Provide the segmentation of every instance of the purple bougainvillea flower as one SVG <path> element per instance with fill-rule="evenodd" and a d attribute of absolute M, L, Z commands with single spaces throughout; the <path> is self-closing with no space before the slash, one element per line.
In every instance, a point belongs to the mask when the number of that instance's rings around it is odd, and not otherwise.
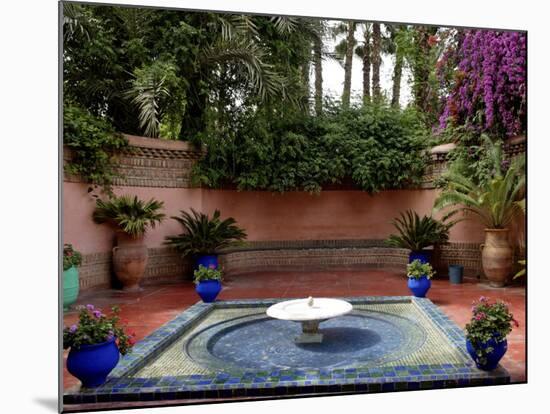
<path fill-rule="evenodd" d="M 89 311 L 93 311 L 95 309 L 94 305 L 90 304 L 87 304 L 86 307 Z"/>
<path fill-rule="evenodd" d="M 102 316 L 103 316 L 101 312 L 98 310 L 94 310 L 93 313 L 94 317 L 99 318 Z"/>
<path fill-rule="evenodd" d="M 212 263 L 210 264 L 209 264 L 208 268 L 211 269 L 216 269 L 216 265 Z"/>
<path fill-rule="evenodd" d="M 75 333 L 78 328 L 76 324 L 74 324 L 70 326 L 69 330 L 71 333 Z"/>

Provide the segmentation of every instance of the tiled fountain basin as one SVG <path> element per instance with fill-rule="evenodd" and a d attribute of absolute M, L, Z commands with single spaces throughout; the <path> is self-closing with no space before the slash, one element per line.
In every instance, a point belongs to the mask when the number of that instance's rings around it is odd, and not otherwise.
<path fill-rule="evenodd" d="M 64 404 L 76 404 L 130 401 L 146 401 L 251 397 L 318 393 L 375 392 L 501 384 L 509 383 L 509 374 L 501 367 L 491 372 L 479 371 L 467 355 L 462 331 L 429 300 L 411 297 L 356 297 L 344 299 L 352 303 L 354 310 L 350 314 L 324 322 L 319 326 L 326 336 L 322 344 L 295 344 L 294 339 L 301 329 L 298 323 L 270 319 L 264 315 L 266 307 L 285 299 L 243 300 L 196 304 L 137 344 L 132 353 L 123 357 L 104 385 L 99 388 L 65 392 Z"/>

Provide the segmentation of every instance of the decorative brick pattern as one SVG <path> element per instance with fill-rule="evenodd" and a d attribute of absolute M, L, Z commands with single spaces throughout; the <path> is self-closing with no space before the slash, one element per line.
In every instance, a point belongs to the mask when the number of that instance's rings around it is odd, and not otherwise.
<path fill-rule="evenodd" d="M 408 261 L 408 250 L 384 247 L 384 241 L 376 239 L 364 239 L 360 240 L 312 240 L 252 241 L 243 246 L 225 250 L 220 256 L 220 264 L 228 275 L 267 271 L 322 271 L 335 269 L 346 270 L 369 268 L 380 268 L 403 271 Z M 191 262 L 183 259 L 177 252 L 170 248 L 161 247 L 149 249 L 149 260 L 142 284 L 150 284 L 189 279 L 191 275 Z M 468 278 L 484 278 L 481 265 L 481 254 L 480 243 L 450 243 L 434 253 L 433 265 L 441 276 L 445 276 L 449 264 L 456 264 L 464 266 L 464 276 Z M 110 252 L 84 255 L 80 275 L 80 286 L 82 290 L 111 286 L 114 279 L 112 272 L 112 256 Z"/>
<path fill-rule="evenodd" d="M 202 150 L 186 142 L 172 141 L 130 136 L 126 136 L 130 144 L 128 148 L 116 154 L 117 162 L 117 170 L 121 176 L 114 179 L 113 185 L 143 187 L 188 188 L 193 187 L 191 180 L 191 171 L 194 165 L 203 154 Z M 63 156 L 64 164 L 71 161 L 71 150 L 65 146 Z M 71 176 L 65 173 L 65 181 L 76 182 L 82 181 L 79 177 Z"/>
<path fill-rule="evenodd" d="M 144 285 L 166 282 L 171 282 L 188 279 L 191 272 L 191 266 L 189 261 L 182 259 L 181 255 L 172 249 L 161 247 L 159 248 L 150 248 L 148 262 L 145 274 L 141 283 Z M 93 288 L 100 288 L 111 287 L 115 278 L 112 269 L 112 252 L 106 252 L 104 253 L 84 254 L 82 266 L 79 269 L 80 289 L 85 290 Z"/>

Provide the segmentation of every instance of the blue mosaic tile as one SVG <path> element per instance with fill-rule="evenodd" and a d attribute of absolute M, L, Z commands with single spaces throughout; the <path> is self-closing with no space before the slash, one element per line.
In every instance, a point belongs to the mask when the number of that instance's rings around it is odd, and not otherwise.
<path fill-rule="evenodd" d="M 396 297 L 362 297 L 344 298 L 353 304 L 368 303 L 412 303 L 425 313 L 465 358 L 465 364 L 443 364 L 408 366 L 396 366 L 391 369 L 363 368 L 302 370 L 253 370 L 240 375 L 221 373 L 211 375 L 167 376 L 154 379 L 148 378 L 130 378 L 126 376 L 142 367 L 161 350 L 166 348 L 183 333 L 215 308 L 229 308 L 237 306 L 268 306 L 282 299 L 222 301 L 209 304 L 197 303 L 137 344 L 132 353 L 123 357 L 111 375 L 107 383 L 95 389 L 81 389 L 78 393 L 67 392 L 64 396 L 65 404 L 82 404 L 99 402 L 164 400 L 194 398 L 242 397 L 256 395 L 284 395 L 300 393 L 361 391 L 359 392 L 373 392 L 435 388 L 509 383 L 509 375 L 503 368 L 487 373 L 476 369 L 466 353 L 463 332 L 427 298 Z"/>

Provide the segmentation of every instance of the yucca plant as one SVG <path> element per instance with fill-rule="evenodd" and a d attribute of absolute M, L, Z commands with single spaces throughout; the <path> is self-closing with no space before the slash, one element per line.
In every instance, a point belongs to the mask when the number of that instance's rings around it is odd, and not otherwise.
<path fill-rule="evenodd" d="M 166 243 L 171 245 L 181 252 L 183 256 L 203 254 L 203 255 L 216 253 L 220 249 L 239 244 L 246 239 L 247 235 L 245 231 L 236 225 L 236 220 L 230 217 L 224 220 L 220 218 L 221 212 L 216 209 L 211 218 L 206 214 L 191 209 L 191 212 L 181 211 L 179 216 L 171 217 L 181 224 L 184 230 L 182 234 L 175 236 L 167 236 Z"/>
<path fill-rule="evenodd" d="M 146 201 L 141 201 L 137 196 L 124 195 L 120 196 L 116 196 L 106 201 L 98 198 L 96 201 L 96 207 L 93 215 L 93 219 L 97 224 L 107 223 L 135 238 L 144 235 L 148 227 L 154 228 L 158 224 L 165 218 L 165 215 L 159 211 L 163 208 L 164 202 L 153 199 Z"/>
<path fill-rule="evenodd" d="M 392 223 L 397 230 L 399 234 L 392 234 L 386 241 L 386 245 L 393 247 L 410 249 L 412 251 L 419 251 L 429 246 L 436 244 L 444 244 L 448 242 L 449 236 L 449 230 L 455 222 L 445 223 L 439 221 L 430 216 L 426 216 L 420 217 L 414 210 L 407 210 L 403 213 L 400 213 L 400 217 L 393 220 Z"/>
<path fill-rule="evenodd" d="M 447 183 L 446 187 L 436 200 L 434 204 L 434 210 L 440 210 L 446 207 L 453 207 L 445 217 L 450 217 L 460 212 L 473 214 L 478 217 L 485 226 L 490 229 L 505 229 L 515 217 L 524 212 L 525 166 L 525 156 L 518 156 L 512 161 L 502 160 L 502 150 L 500 144 L 493 144 L 490 148 L 490 155 L 494 165 L 492 178 L 477 185 L 471 178 L 466 176 L 459 171 L 451 168 L 445 176 Z"/>

